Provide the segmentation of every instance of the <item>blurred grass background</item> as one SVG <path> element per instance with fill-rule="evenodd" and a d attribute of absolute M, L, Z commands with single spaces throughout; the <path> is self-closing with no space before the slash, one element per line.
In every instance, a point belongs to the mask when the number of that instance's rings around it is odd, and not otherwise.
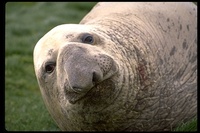
<path fill-rule="evenodd" d="M 78 23 L 91 9 L 96 3 L 94 2 L 63 2 L 9 2 L 4 6 L 6 7 L 5 30 L 5 73 L 5 129 L 9 131 L 61 131 L 54 122 L 47 110 L 43 102 L 38 85 L 36 79 L 33 66 L 33 50 L 35 45 L 40 38 L 51 29 L 56 26 L 61 24 L 68 23 Z M 188 124 L 182 124 L 176 131 L 188 131 L 188 127 Z M 197 127 L 196 123 L 196 119 L 191 122 L 193 129 L 189 131 L 194 131 Z"/>

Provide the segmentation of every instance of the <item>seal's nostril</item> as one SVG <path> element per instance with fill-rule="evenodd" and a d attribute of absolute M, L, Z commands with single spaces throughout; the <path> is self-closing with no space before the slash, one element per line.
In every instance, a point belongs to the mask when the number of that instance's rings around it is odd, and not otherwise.
<path fill-rule="evenodd" d="M 102 80 L 102 76 L 101 73 L 95 72 L 93 72 L 92 75 L 92 81 L 94 85 Z"/>
<path fill-rule="evenodd" d="M 98 82 L 98 78 L 96 72 L 93 72 L 92 77 L 93 75 L 92 80 L 93 84 L 97 83 Z"/>

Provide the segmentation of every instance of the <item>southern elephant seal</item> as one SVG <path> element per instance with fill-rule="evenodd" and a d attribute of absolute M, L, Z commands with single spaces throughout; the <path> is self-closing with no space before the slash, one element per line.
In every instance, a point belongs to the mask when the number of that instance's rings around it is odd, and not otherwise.
<path fill-rule="evenodd" d="M 39 40 L 34 49 L 34 66 L 36 75 L 44 101 L 51 115 L 61 130 L 74 131 L 162 131 L 171 130 L 179 124 L 189 120 L 197 115 L 197 7 L 192 3 L 172 3 L 158 2 L 142 3 L 138 2 L 134 3 L 109 3 L 98 3 L 82 20 L 79 24 L 65 24 L 57 26 L 50 31 Z"/>

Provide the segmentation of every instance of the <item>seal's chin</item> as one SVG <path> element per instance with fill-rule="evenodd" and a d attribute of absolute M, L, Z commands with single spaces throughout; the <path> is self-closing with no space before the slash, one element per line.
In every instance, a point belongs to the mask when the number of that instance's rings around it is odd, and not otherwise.
<path fill-rule="evenodd" d="M 64 91 L 66 98 L 69 102 L 69 103 L 74 104 L 78 102 L 76 101 L 79 101 L 84 98 L 89 91 L 94 88 L 95 88 L 96 85 L 90 88 L 86 88 L 74 87 L 73 88 L 69 86 L 68 87 L 64 89 Z"/>
<path fill-rule="evenodd" d="M 69 103 L 74 104 L 79 100 L 86 94 L 84 93 L 79 93 L 74 91 L 70 91 L 66 89 L 65 91 L 65 95 L 67 99 L 69 102 Z"/>
<path fill-rule="evenodd" d="M 75 90 L 68 86 L 68 87 L 65 88 L 64 91 L 66 99 L 70 102 L 68 103 L 74 104 L 84 96 L 85 96 L 86 92 L 77 91 L 82 89 L 80 88 L 76 88 L 76 90 Z"/>
<path fill-rule="evenodd" d="M 65 94 L 65 99 L 71 104 L 75 104 L 79 102 L 89 103 L 93 105 L 94 105 L 107 101 L 105 100 L 114 96 L 117 90 L 116 89 L 115 83 L 113 79 L 113 77 L 109 77 L 111 78 L 106 79 L 90 88 L 75 88 L 78 89 L 76 90 L 73 90 L 71 87 L 65 88 L 64 92 Z M 84 90 L 85 91 L 81 91 L 82 90 Z M 80 90 L 80 91 L 77 91 L 78 90 Z"/>

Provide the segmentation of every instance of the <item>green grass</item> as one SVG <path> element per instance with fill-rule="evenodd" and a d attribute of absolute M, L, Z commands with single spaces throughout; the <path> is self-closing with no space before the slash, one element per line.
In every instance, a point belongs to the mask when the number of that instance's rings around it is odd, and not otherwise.
<path fill-rule="evenodd" d="M 191 120 L 185 123 L 180 123 L 180 125 L 175 129 L 173 130 L 176 131 L 186 131 L 190 132 L 197 131 L 197 118 L 196 117 Z"/>
<path fill-rule="evenodd" d="M 12 2 L 10 3 L 6 3 L 6 16 L 5 23 L 6 21 L 5 30 L 6 30 L 5 37 L 5 102 L 5 129 L 9 131 L 60 131 L 60 130 L 50 116 L 43 102 L 38 85 L 36 79 L 33 66 L 33 58 L 32 56 L 34 47 L 38 40 L 47 32 L 54 27 L 61 24 L 68 23 L 78 23 L 96 3 L 69 3 L 65 2 L 65 3 L 58 2 L 54 3 L 50 2 L 47 3 L 43 2 Z M 194 126 L 197 122 L 197 120 L 193 120 L 189 128 L 193 127 L 195 131 L 196 127 Z M 180 127 L 182 128 L 177 128 L 178 131 L 188 131 L 187 129 Z M 182 124 L 182 125 L 186 127 L 187 124 Z"/>

